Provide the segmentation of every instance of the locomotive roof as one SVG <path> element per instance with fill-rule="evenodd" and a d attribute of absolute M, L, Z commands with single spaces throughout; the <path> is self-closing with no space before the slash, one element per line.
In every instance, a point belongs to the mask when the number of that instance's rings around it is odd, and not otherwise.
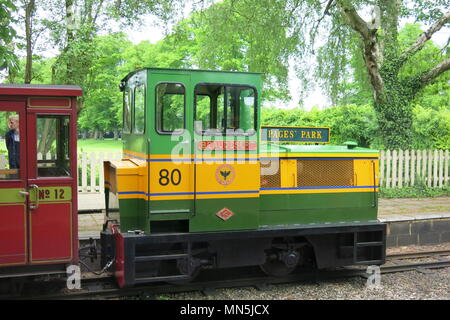
<path fill-rule="evenodd" d="M 79 86 L 71 85 L 59 85 L 37 84 L 0 84 L 0 95 L 15 95 L 38 96 L 82 96 L 82 90 Z"/>
<path fill-rule="evenodd" d="M 182 72 L 198 72 L 219 73 L 240 74 L 249 74 L 260 75 L 263 73 L 253 72 L 232 71 L 208 70 L 196 69 L 182 69 L 162 68 L 147 67 L 139 69 L 138 69 L 126 75 L 122 80 L 122 81 L 126 81 L 127 80 L 136 73 L 137 73 L 144 70 L 161 71 Z"/>

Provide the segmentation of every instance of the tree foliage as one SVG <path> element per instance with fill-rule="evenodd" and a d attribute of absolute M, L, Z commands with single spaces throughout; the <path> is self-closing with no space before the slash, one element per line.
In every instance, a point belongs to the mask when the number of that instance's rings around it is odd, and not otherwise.
<path fill-rule="evenodd" d="M 0 70 L 8 68 L 16 69 L 17 58 L 14 52 L 14 47 L 10 45 L 13 41 L 17 34 L 11 24 L 15 21 L 12 17 L 12 12 L 16 10 L 16 6 L 14 5 L 13 1 L 7 0 L 0 0 Z"/>
<path fill-rule="evenodd" d="M 327 79 L 326 74 L 339 74 L 339 69 L 346 75 L 346 68 L 351 65 L 348 59 L 343 61 L 329 56 L 333 49 L 338 52 L 337 58 L 352 47 L 348 45 L 349 37 L 345 36 L 344 30 L 350 30 L 352 35 L 356 35 L 357 43 L 364 58 L 364 68 L 357 68 L 365 72 L 370 82 L 374 98 L 374 104 L 380 129 L 383 133 L 386 145 L 392 148 L 407 147 L 412 145 L 412 126 L 413 118 L 412 107 L 414 100 L 424 87 L 433 82 L 450 69 L 450 57 L 448 52 L 427 60 L 428 64 L 424 69 L 409 69 L 409 75 L 406 69 L 410 66 L 416 66 L 413 61 L 418 58 L 419 52 L 425 50 L 432 35 L 438 31 L 450 21 L 450 13 L 445 1 L 426 1 L 416 0 L 412 8 L 407 8 L 407 2 L 384 0 L 379 0 L 371 2 L 379 9 L 379 23 L 366 22 L 357 11 L 369 7 L 364 1 L 352 0 L 330 0 L 328 9 L 325 13 L 330 16 L 328 30 L 342 29 L 343 30 L 330 38 L 324 46 L 321 57 L 323 61 L 333 60 L 339 62 L 335 65 L 328 63 L 328 70 L 333 72 L 322 72 L 318 74 L 330 88 L 336 88 L 340 91 L 339 78 L 331 76 Z M 431 23 L 430 27 L 415 38 L 407 38 L 412 42 L 406 45 L 399 36 L 398 31 L 400 19 L 405 17 L 414 17 L 418 20 Z M 422 9 L 419 11 L 417 5 Z"/>

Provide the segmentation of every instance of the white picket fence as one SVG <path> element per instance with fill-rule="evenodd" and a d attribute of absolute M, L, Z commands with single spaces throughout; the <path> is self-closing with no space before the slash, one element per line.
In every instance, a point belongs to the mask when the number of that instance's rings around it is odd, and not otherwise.
<path fill-rule="evenodd" d="M 102 152 L 98 153 L 92 153 L 88 154 L 85 152 L 78 154 L 78 177 L 79 182 L 78 189 L 79 192 L 100 193 L 104 193 L 104 180 L 103 161 L 116 160 L 122 159 L 122 152 L 118 152 L 112 153 L 113 152 L 105 153 Z"/>
<path fill-rule="evenodd" d="M 387 150 L 381 151 L 380 166 L 380 186 L 387 188 L 400 188 L 408 186 L 412 186 L 419 182 L 423 182 L 429 187 L 442 187 L 448 184 L 450 180 L 449 175 L 449 150 Z"/>
<path fill-rule="evenodd" d="M 381 151 L 380 164 L 380 186 L 387 188 L 400 188 L 408 186 L 413 186 L 419 180 L 430 187 L 442 187 L 450 183 L 449 170 L 449 150 L 387 150 Z M 97 153 L 89 153 L 84 152 L 78 154 L 78 180 L 79 182 L 78 191 L 85 193 L 104 193 L 104 188 L 103 161 L 108 160 L 119 160 L 123 157 L 121 152 Z M 7 161 L 4 154 L 0 154 L 0 169 L 6 167 Z M 51 154 L 44 156 L 38 154 L 38 159 L 51 159 Z"/>
<path fill-rule="evenodd" d="M 442 187 L 450 183 L 449 170 L 449 150 L 400 150 L 381 151 L 380 160 L 380 185 L 385 188 L 398 188 L 415 185 L 418 179 L 424 182 L 430 187 Z M 84 192 L 103 192 L 103 167 L 102 163 L 104 159 L 117 160 L 121 158 L 121 153 L 110 154 L 106 155 L 92 153 L 88 156 L 85 152 L 80 157 L 78 165 L 82 183 L 79 187 L 79 191 Z M 95 178 L 92 172 L 100 174 L 99 178 Z M 89 182 L 87 176 L 88 169 L 91 173 Z M 95 181 L 99 181 L 98 185 Z"/>

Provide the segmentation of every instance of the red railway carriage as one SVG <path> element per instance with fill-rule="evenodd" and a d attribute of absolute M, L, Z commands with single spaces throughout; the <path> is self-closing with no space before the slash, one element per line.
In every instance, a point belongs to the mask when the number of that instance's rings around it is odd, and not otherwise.
<path fill-rule="evenodd" d="M 8 278 L 12 275 L 32 275 L 65 272 L 66 264 L 78 263 L 76 145 L 76 97 L 82 95 L 82 91 L 78 86 L 55 85 L 0 85 L 0 278 Z"/>

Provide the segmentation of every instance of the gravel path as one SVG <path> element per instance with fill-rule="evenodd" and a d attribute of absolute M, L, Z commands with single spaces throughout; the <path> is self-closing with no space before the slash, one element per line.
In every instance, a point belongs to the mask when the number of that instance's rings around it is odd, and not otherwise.
<path fill-rule="evenodd" d="M 260 291 L 253 288 L 217 289 L 214 294 L 206 296 L 199 292 L 194 292 L 162 295 L 155 298 L 165 300 L 193 299 L 200 300 L 310 300 L 424 300 L 430 299 L 435 300 L 441 299 L 444 300 L 450 300 L 450 268 L 437 269 L 430 270 L 430 273 L 423 273 L 416 271 L 388 274 L 381 275 L 381 288 L 368 288 L 366 285 L 367 280 L 359 277 L 343 279 L 325 280 L 314 283 L 302 283 L 279 285 L 275 285 L 265 291 Z"/>

